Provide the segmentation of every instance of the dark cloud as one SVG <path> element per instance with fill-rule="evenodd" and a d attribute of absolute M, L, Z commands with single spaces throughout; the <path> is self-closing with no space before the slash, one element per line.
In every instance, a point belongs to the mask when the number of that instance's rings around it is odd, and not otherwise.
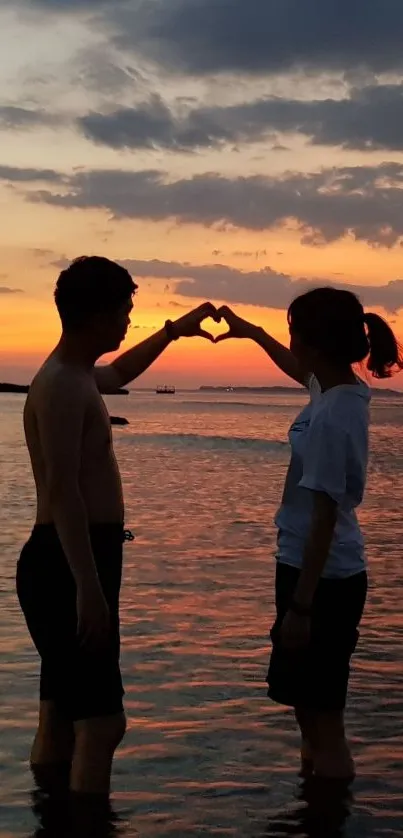
<path fill-rule="evenodd" d="M 0 165 L 0 180 L 12 182 L 17 182 L 24 183 L 45 181 L 48 182 L 60 183 L 64 180 L 64 176 L 54 170 L 50 169 L 22 168 L 4 165 Z"/>
<path fill-rule="evenodd" d="M 15 5 L 48 14 L 93 14 L 118 45 L 175 73 L 214 74 L 221 72 L 257 74 L 286 72 L 290 70 L 337 71 L 361 72 L 367 68 L 376 73 L 402 69 L 403 4 L 398 0 L 247 0 L 138 0 L 24 0 L 17 0 Z M 0 7 L 9 9 L 9 0 L 0 0 Z"/>
<path fill-rule="evenodd" d="M 78 12 L 99 12 L 109 5 L 110 0 L 16 0 L 15 6 L 24 7 L 28 7 L 30 11 L 34 10 L 47 12 L 51 12 L 57 14 L 64 13 L 75 14 Z M 0 0 L 0 7 L 9 10 L 10 6 L 8 0 Z M 127 0 L 113 0 L 115 7 L 118 7 L 126 3 L 127 5 Z"/>
<path fill-rule="evenodd" d="M 226 143 L 237 144 L 255 142 L 267 139 L 273 132 L 302 134 L 317 144 L 340 146 L 351 149 L 368 150 L 384 149 L 403 150 L 403 84 L 371 86 L 353 90 L 349 99 L 335 100 L 300 101 L 276 97 L 264 98 L 239 105 L 195 108 L 176 115 L 158 95 L 133 108 L 121 108 L 107 114 L 91 113 L 78 120 L 78 128 L 91 140 L 115 148 L 159 148 L 174 151 L 189 151 L 205 148 L 218 148 Z"/>
<path fill-rule="evenodd" d="M 130 259 L 116 259 L 137 279 L 154 279 L 166 281 L 164 293 L 175 293 L 183 297 L 212 300 L 232 304 L 245 304 L 260 307 L 285 310 L 296 295 L 318 286 L 329 285 L 350 290 L 359 296 L 366 307 L 380 307 L 391 313 L 396 312 L 403 307 L 403 280 L 394 280 L 382 285 L 356 285 L 346 282 L 342 283 L 325 278 L 294 278 L 284 273 L 279 273 L 266 266 L 262 270 L 246 272 L 222 263 L 197 265 L 186 262 L 164 261 L 157 259 L 148 260 Z M 64 255 L 53 261 L 53 265 L 60 269 L 66 269 L 72 260 Z M 169 305 L 176 308 L 190 308 L 178 300 L 170 300 Z"/>
<path fill-rule="evenodd" d="M 106 115 L 99 113 L 90 113 L 77 121 L 78 126 L 87 137 L 97 142 L 116 148 L 146 148 L 163 147 L 178 150 L 188 149 L 199 144 L 196 135 L 192 143 L 190 136 L 188 142 L 185 136 L 181 139 L 181 132 L 179 123 L 176 127 L 174 116 L 168 107 L 159 96 L 153 96 L 149 101 L 141 104 L 135 108 L 122 108 Z"/>
<path fill-rule="evenodd" d="M 6 286 L 0 286 L 0 295 L 10 295 L 22 293 L 22 289 L 17 288 L 13 288 Z"/>
<path fill-rule="evenodd" d="M 48 112 L 42 109 L 29 109 L 17 106 L 0 106 L 0 129 L 12 130 L 19 129 L 27 129 L 45 126 L 54 126 L 60 124 L 61 120 L 60 116 Z"/>
<path fill-rule="evenodd" d="M 122 108 L 106 113 L 93 112 L 77 119 L 78 129 L 90 140 L 113 148 L 148 149 L 163 149 L 173 151 L 188 151 L 261 141 L 273 136 L 273 132 L 301 134 L 317 144 L 330 145 L 367 151 L 380 149 L 403 150 L 403 84 L 371 86 L 353 90 L 349 99 L 333 100 L 300 101 L 277 97 L 264 98 L 243 104 L 224 107 L 200 107 L 176 113 L 156 94 L 134 108 Z M 43 126 L 56 127 L 66 120 L 60 115 L 50 113 L 43 109 L 29 109 L 17 106 L 2 106 L 0 110 L 0 128 L 11 130 L 30 129 Z M 92 84 L 110 92 L 126 83 L 144 87 L 144 79 L 133 70 L 123 69 L 105 62 L 104 67 L 92 66 Z"/>
<path fill-rule="evenodd" d="M 277 73 L 293 69 L 332 70 L 341 71 L 365 67 L 377 72 L 401 69 L 403 65 L 402 39 L 403 35 L 403 4 L 398 0 L 247 0 L 154 0 L 150 2 L 132 0 L 120 6 L 110 3 L 105 14 L 121 46 L 134 51 L 174 72 L 201 74 L 222 72 L 260 73 Z"/>
<path fill-rule="evenodd" d="M 29 200 L 66 208 L 98 208 L 106 210 L 116 218 L 146 219 L 156 221 L 173 219 L 180 223 L 191 223 L 209 226 L 231 226 L 259 231 L 267 230 L 291 222 L 298 227 L 303 243 L 320 245 L 348 236 L 377 245 L 392 247 L 403 237 L 403 164 L 386 163 L 376 167 L 362 166 L 323 170 L 313 174 L 289 173 L 274 177 L 255 176 L 230 178 L 211 173 L 173 181 L 160 171 L 98 170 L 79 172 L 67 179 L 63 193 L 50 188 L 27 193 Z M 25 174 L 22 178 L 17 170 L 16 179 L 29 180 Z M 39 179 L 31 173 L 31 180 Z"/>
<path fill-rule="evenodd" d="M 135 277 L 151 277 L 175 281 L 177 295 L 227 302 L 233 304 L 240 303 L 277 309 L 286 309 L 295 296 L 317 286 L 329 285 L 350 290 L 357 294 L 367 307 L 381 307 L 390 312 L 394 312 L 403 307 L 403 280 L 396 280 L 380 286 L 342 284 L 319 278 L 311 279 L 304 278 L 294 279 L 286 274 L 278 273 L 267 267 L 259 271 L 244 272 L 224 264 L 206 265 L 192 265 L 185 263 L 130 259 L 120 261 Z"/>

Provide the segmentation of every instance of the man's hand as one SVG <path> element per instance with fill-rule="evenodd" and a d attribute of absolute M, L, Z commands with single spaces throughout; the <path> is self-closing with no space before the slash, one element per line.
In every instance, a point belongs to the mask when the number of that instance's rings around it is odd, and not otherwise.
<path fill-rule="evenodd" d="M 77 631 L 80 644 L 86 651 L 93 652 L 101 652 L 107 645 L 109 640 L 110 620 L 109 609 L 100 585 L 95 583 L 90 586 L 84 586 L 77 589 Z"/>
<path fill-rule="evenodd" d="M 207 302 L 176 320 L 173 324 L 176 334 L 180 337 L 202 337 L 214 342 L 214 337 L 200 326 L 206 318 L 211 318 L 217 322 L 221 321 L 216 308 L 211 302 Z"/>
<path fill-rule="evenodd" d="M 255 326 L 248 321 L 238 316 L 227 306 L 222 306 L 217 312 L 218 319 L 224 319 L 229 328 L 228 332 L 220 335 L 215 338 L 215 344 L 230 338 L 252 338 L 256 333 L 258 327 Z"/>
<path fill-rule="evenodd" d="M 299 649 L 307 646 L 310 638 L 310 620 L 309 616 L 300 616 L 289 610 L 285 616 L 280 629 L 280 639 L 283 646 L 288 649 Z"/>

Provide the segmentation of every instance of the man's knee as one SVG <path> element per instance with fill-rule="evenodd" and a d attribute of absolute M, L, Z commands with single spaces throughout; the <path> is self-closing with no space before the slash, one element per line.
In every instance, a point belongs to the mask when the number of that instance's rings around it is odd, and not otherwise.
<path fill-rule="evenodd" d="M 53 700 L 41 700 L 39 707 L 39 727 L 52 731 L 58 732 L 59 730 L 72 732 L 73 726 L 71 722 L 62 714 Z"/>
<path fill-rule="evenodd" d="M 31 752 L 30 760 L 32 765 L 36 765 L 71 762 L 74 745 L 74 731 L 72 722 L 59 713 L 56 706 L 53 701 L 40 701 L 39 722 Z"/>
<path fill-rule="evenodd" d="M 118 714 L 82 720 L 75 722 L 76 749 L 85 748 L 98 751 L 114 751 L 118 746 L 122 740 L 126 731 L 127 725 L 126 717 L 124 712 Z"/>

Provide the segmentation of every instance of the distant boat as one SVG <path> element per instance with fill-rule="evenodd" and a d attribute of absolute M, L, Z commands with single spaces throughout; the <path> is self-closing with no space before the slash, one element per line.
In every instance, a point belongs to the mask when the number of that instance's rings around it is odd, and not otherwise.
<path fill-rule="evenodd" d="M 169 385 L 158 385 L 156 389 L 156 393 L 159 394 L 175 394 L 176 390 L 175 391 L 175 386 Z"/>

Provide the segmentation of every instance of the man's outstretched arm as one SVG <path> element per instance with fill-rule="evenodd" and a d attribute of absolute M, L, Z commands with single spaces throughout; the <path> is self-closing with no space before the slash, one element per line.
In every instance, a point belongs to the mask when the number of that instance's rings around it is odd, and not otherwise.
<path fill-rule="evenodd" d="M 165 327 L 150 337 L 120 355 L 109 365 L 95 367 L 94 373 L 97 385 L 100 391 L 104 393 L 112 392 L 137 378 L 150 367 L 174 339 L 182 337 L 190 337 L 197 336 L 212 340 L 212 336 L 202 328 L 202 322 L 209 317 L 215 319 L 217 314 L 215 306 L 210 303 L 205 303 L 172 323 L 172 330 L 167 331 Z"/>

